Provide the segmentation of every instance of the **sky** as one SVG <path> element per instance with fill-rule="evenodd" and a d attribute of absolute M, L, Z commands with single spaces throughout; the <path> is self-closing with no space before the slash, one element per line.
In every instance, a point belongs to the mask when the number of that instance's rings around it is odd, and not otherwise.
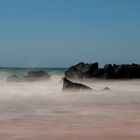
<path fill-rule="evenodd" d="M 93 63 L 98 61 L 100 66 L 102 66 L 107 63 L 115 63 L 119 64 L 124 63 L 140 63 L 140 0 L 0 0 L 0 67 L 66 67 L 83 61 L 87 63 Z"/>

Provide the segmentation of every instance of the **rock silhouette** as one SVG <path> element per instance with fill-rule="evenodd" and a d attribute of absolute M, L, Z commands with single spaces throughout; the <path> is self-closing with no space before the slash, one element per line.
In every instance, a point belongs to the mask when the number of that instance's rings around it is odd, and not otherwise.
<path fill-rule="evenodd" d="M 74 91 L 85 90 L 93 90 L 91 88 L 87 86 L 80 83 L 76 83 L 71 81 L 66 78 L 63 78 L 63 91 L 69 90 L 73 91 L 74 89 Z"/>
<path fill-rule="evenodd" d="M 98 75 L 98 63 L 88 64 L 86 64 L 82 62 L 76 65 L 72 66 L 65 71 L 65 77 L 72 79 L 83 79 L 93 77 L 97 77 Z"/>
<path fill-rule="evenodd" d="M 72 66 L 65 71 L 65 77 L 71 79 L 83 79 L 81 80 L 88 78 L 97 78 L 114 79 L 125 79 L 136 78 L 140 78 L 140 64 L 123 64 L 119 65 L 113 64 L 115 65 L 110 64 L 107 64 L 103 67 L 105 68 L 98 68 L 98 62 L 90 64 L 84 63 L 82 62 L 77 64 L 73 66 Z"/>

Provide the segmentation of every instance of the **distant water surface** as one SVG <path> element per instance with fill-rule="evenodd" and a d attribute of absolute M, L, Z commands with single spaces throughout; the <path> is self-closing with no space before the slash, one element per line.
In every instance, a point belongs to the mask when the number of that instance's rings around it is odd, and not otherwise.
<path fill-rule="evenodd" d="M 18 76 L 24 75 L 28 75 L 26 74 L 30 71 L 39 71 L 40 70 L 48 72 L 52 77 L 55 77 L 62 76 L 60 77 L 64 76 L 64 70 L 65 72 L 66 68 L 0 68 L 0 78 L 7 78 L 7 76 L 16 75 L 20 75 Z"/>
<path fill-rule="evenodd" d="M 0 68 L 0 72 L 6 72 L 10 74 L 23 74 L 28 73 L 26 72 L 33 70 L 37 70 L 35 71 L 41 70 L 49 72 L 51 74 L 63 74 L 66 69 L 67 68 Z"/>

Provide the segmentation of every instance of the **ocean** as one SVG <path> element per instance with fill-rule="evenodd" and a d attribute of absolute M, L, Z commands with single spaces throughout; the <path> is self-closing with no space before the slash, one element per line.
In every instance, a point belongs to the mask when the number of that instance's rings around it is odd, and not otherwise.
<path fill-rule="evenodd" d="M 60 75 L 64 76 L 64 71 L 67 69 L 65 68 L 0 68 L 0 76 L 5 76 L 6 79 L 8 75 L 9 76 L 16 74 L 17 75 L 26 75 L 27 73 L 27 72 L 31 71 L 35 71 L 33 70 L 38 71 L 40 70 L 48 72 L 50 75 Z"/>
<path fill-rule="evenodd" d="M 64 75 L 65 68 L 1 68 L 0 71 L 0 140 L 94 140 L 140 140 L 140 79 L 126 80 L 102 80 L 96 79 L 88 80 L 82 83 L 94 89 L 92 92 L 85 91 L 81 92 L 62 92 L 62 88 L 63 84 L 61 80 Z M 42 70 L 47 71 L 51 76 L 52 80 L 48 82 L 47 81 L 27 82 L 6 82 L 7 77 L 14 74 L 20 75 L 24 75 L 31 70 Z M 111 91 L 103 91 L 104 87 L 109 87 Z"/>

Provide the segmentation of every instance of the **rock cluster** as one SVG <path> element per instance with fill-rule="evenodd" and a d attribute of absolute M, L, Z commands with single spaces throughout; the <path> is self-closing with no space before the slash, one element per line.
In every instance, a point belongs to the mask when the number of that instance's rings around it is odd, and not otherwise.
<path fill-rule="evenodd" d="M 28 72 L 27 76 L 24 76 L 23 78 L 26 82 L 26 80 L 29 81 L 43 80 L 50 80 L 51 78 L 51 76 L 45 71 L 40 71 L 42 70 L 38 71 L 32 71 Z"/>
<path fill-rule="evenodd" d="M 20 82 L 21 80 L 21 78 L 20 77 L 16 75 L 11 75 L 13 76 L 8 76 L 7 79 L 8 82 L 14 82 L 12 81 L 16 82 Z"/>
<path fill-rule="evenodd" d="M 79 79 L 94 78 L 98 78 L 115 79 L 120 79 L 127 78 L 125 79 L 134 78 L 140 78 L 140 65 L 138 64 L 123 64 L 119 65 L 113 64 L 115 65 L 110 64 L 106 64 L 103 69 L 98 67 L 98 62 L 91 64 L 86 64 L 82 62 L 82 63 L 77 64 L 73 66 L 72 66 L 65 71 L 65 77 L 71 79 Z"/>
<path fill-rule="evenodd" d="M 21 76 L 13 75 L 8 77 L 7 80 L 9 82 L 27 82 L 31 81 L 46 80 L 50 80 L 51 78 L 51 76 L 45 71 L 29 71 L 26 76 Z"/>

